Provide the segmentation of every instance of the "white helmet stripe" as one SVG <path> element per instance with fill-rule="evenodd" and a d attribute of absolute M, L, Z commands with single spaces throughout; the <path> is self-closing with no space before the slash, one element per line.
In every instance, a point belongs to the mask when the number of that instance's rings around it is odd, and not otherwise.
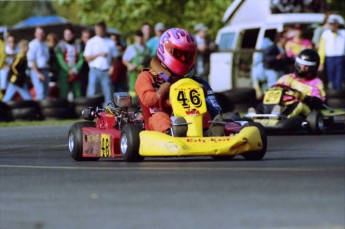
<path fill-rule="evenodd" d="M 296 62 L 300 64 L 302 64 L 308 66 L 314 66 L 318 63 L 315 62 L 311 62 L 311 61 L 304 60 L 298 57 L 296 57 Z"/>

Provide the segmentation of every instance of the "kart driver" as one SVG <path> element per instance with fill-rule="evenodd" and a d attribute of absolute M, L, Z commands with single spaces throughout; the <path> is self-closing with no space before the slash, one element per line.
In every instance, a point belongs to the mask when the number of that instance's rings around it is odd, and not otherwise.
<path fill-rule="evenodd" d="M 311 109 L 321 109 L 323 104 L 326 99 L 326 95 L 322 81 L 317 77 L 317 72 L 320 62 L 320 58 L 317 52 L 311 49 L 305 49 L 299 53 L 295 60 L 294 69 L 295 67 L 295 73 L 287 74 L 278 79 L 277 84 L 282 84 L 291 87 L 299 92 L 297 98 L 291 100 L 291 97 L 287 95 L 283 98 L 284 103 L 287 107 L 283 113 L 288 115 L 288 117 L 298 116 L 296 115 L 302 114 L 306 116 L 310 113 Z M 272 109 L 277 110 L 276 107 Z"/>
<path fill-rule="evenodd" d="M 164 32 L 160 38 L 157 52 L 155 57 L 150 61 L 150 69 L 145 69 L 139 74 L 135 84 L 135 88 L 145 116 L 145 109 L 149 115 L 148 129 L 170 134 L 180 137 L 186 136 L 187 128 L 186 120 L 182 117 L 175 117 L 170 120 L 171 113 L 160 109 L 159 104 L 160 97 L 166 97 L 169 93 L 170 85 L 183 77 L 189 77 L 196 81 L 202 86 L 205 91 L 207 109 L 214 121 L 210 126 L 207 136 L 220 136 L 224 135 L 224 124 L 219 124 L 222 120 L 221 115 L 221 108 L 211 88 L 207 82 L 201 78 L 194 75 L 195 62 L 197 51 L 197 46 L 194 37 L 186 30 L 179 28 L 171 28 Z M 169 131 L 173 123 L 172 133 Z"/>

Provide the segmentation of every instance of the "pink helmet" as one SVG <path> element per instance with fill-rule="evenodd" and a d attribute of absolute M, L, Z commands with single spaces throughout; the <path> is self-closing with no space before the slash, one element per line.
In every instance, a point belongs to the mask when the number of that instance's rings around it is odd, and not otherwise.
<path fill-rule="evenodd" d="M 196 57 L 197 52 L 197 48 L 195 40 L 193 36 L 187 31 L 183 29 L 179 28 L 171 28 L 164 32 L 160 38 L 159 42 L 159 46 L 157 51 L 157 55 L 161 62 L 173 73 L 179 76 L 185 76 L 191 69 L 194 65 Z"/>

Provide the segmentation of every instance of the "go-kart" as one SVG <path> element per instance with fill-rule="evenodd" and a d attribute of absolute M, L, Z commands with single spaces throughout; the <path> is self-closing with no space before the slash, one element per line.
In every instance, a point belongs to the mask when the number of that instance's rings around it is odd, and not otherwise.
<path fill-rule="evenodd" d="M 325 104 L 322 106 L 326 109 L 318 110 L 310 110 L 304 113 L 303 111 L 306 105 L 303 105 L 302 100 L 303 96 L 301 92 L 286 85 L 282 84 L 275 84 L 265 92 L 262 103 L 257 108 L 255 112 L 250 111 L 243 117 L 251 119 L 256 122 L 261 123 L 268 132 L 274 131 L 287 132 L 305 130 L 313 134 L 320 134 L 328 130 L 344 129 L 345 111 L 338 110 L 336 111 Z M 292 103 L 299 103 L 301 113 L 294 116 L 289 116 L 294 108 L 292 110 L 288 105 Z M 281 112 L 277 112 L 273 109 L 278 105 L 282 108 Z"/>
<path fill-rule="evenodd" d="M 94 108 L 85 108 L 82 115 L 85 119 L 90 121 L 96 119 L 96 122 L 80 122 L 73 124 L 69 131 L 68 138 L 69 151 L 75 160 L 97 160 L 100 158 L 122 158 L 127 162 L 141 161 L 146 157 L 176 157 L 199 156 L 211 156 L 215 159 L 223 160 L 230 159 L 238 155 L 242 155 L 246 160 L 261 160 L 266 153 L 267 139 L 264 128 L 261 124 L 252 122 L 243 125 L 237 122 L 230 120 L 224 121 L 224 136 L 204 136 L 205 132 L 212 122 L 207 112 L 204 90 L 195 80 L 184 78 L 171 85 L 168 100 L 174 116 L 182 116 L 186 121 L 185 125 L 188 125 L 188 130 L 185 137 L 178 137 L 149 129 L 148 120 L 150 115 L 148 110 L 142 106 L 142 110 L 138 112 L 129 111 L 131 104 L 131 97 L 126 93 L 114 93 L 114 98 L 112 103 L 104 109 Z M 160 100 L 160 106 L 162 110 L 164 102 Z"/>

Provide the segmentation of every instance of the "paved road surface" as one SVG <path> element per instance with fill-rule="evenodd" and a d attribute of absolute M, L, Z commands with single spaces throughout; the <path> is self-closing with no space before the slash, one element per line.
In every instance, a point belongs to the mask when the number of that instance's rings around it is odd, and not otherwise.
<path fill-rule="evenodd" d="M 68 155 L 66 141 L 68 126 L 59 127 L 40 127 L 0 128 L 0 229 L 68 229 L 157 228 L 317 228 L 345 228 L 345 135 L 315 136 L 300 135 L 280 136 L 270 136 L 267 154 L 263 161 L 253 162 L 246 161 L 241 158 L 231 161 L 215 161 L 204 157 L 188 159 L 152 159 L 139 163 L 126 163 L 120 160 L 106 160 L 95 162 L 75 162 Z"/>

